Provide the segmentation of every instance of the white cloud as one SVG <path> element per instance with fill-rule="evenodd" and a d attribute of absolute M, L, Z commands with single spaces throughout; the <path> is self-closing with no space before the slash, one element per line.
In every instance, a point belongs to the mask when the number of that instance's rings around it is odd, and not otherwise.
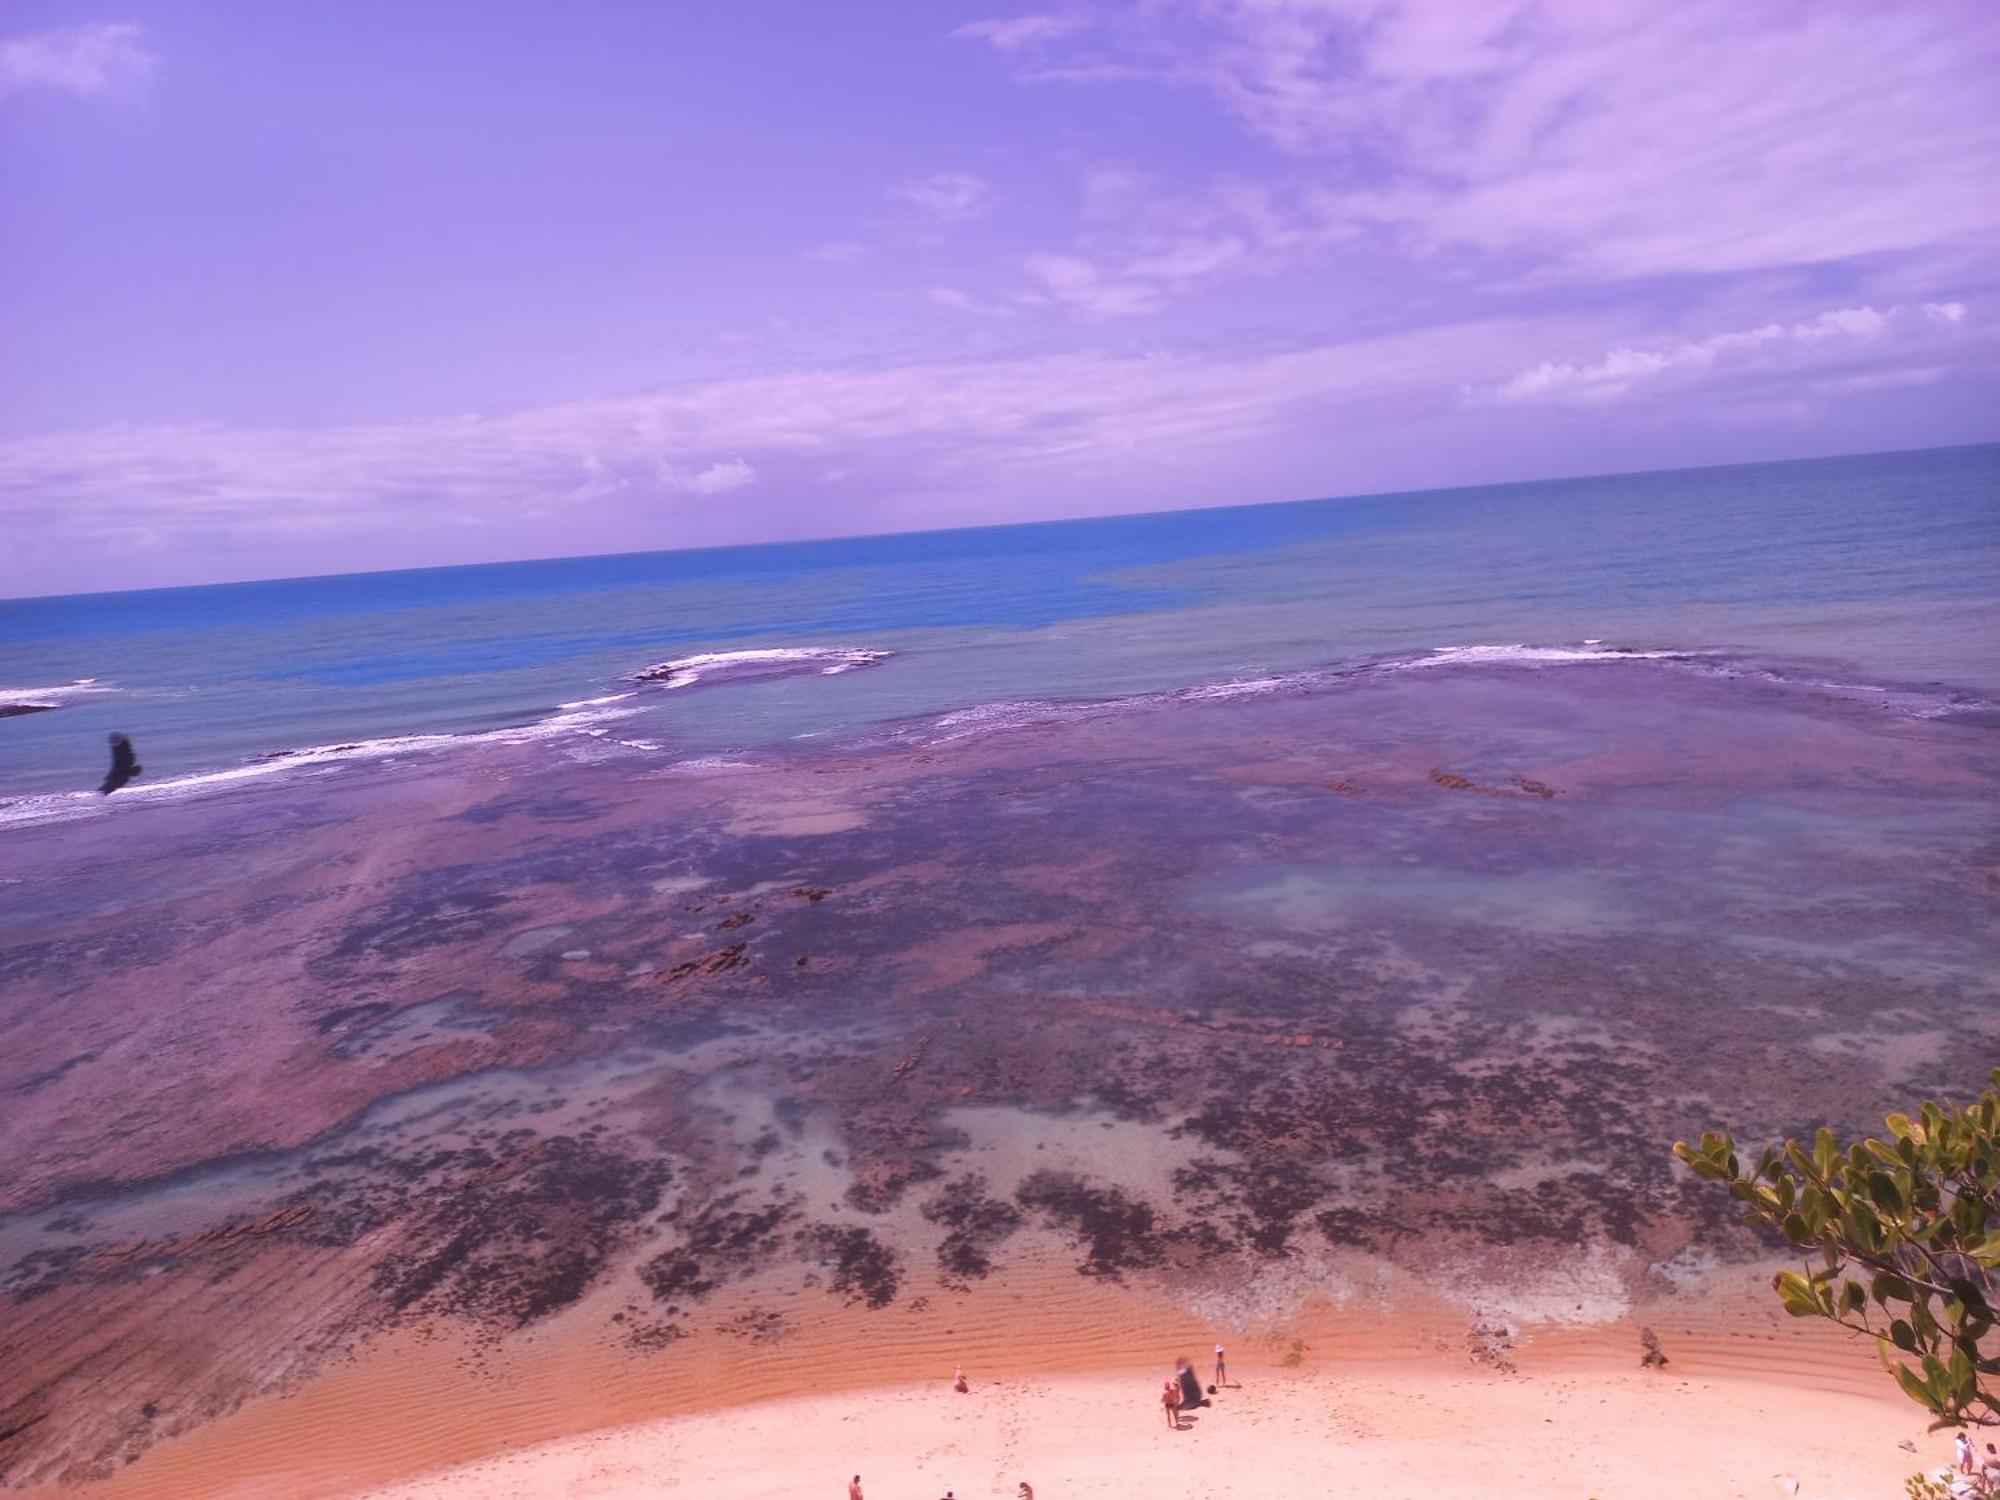
<path fill-rule="evenodd" d="M 1079 31 L 1085 23 L 1075 15 L 1028 14 L 1016 17 L 980 20 L 962 25 L 950 33 L 954 38 L 983 40 L 999 51 L 1010 52 L 1036 44 L 1052 41 Z"/>
<path fill-rule="evenodd" d="M 1357 403 L 1397 398 L 1446 411 L 1460 378 L 1499 379 L 1527 330 L 1515 325 L 1476 323 L 1421 330 L 1364 341 L 1243 355 L 1070 353 L 857 370 L 815 370 L 700 383 L 645 395 L 570 403 L 501 415 L 299 429 L 188 425 L 116 426 L 0 439 L 0 533 L 34 537 L 39 549 L 122 556 L 148 535 L 167 550 L 226 550 L 298 535 L 364 537 L 388 527 L 502 527 L 524 516 L 642 515 L 663 495 L 720 495 L 750 484 L 770 468 L 808 474 L 843 468 L 894 476 L 900 490 L 943 497 L 998 483 L 1071 481 L 1103 501 L 1107 483 L 1171 477 L 1191 456 L 1229 452 L 1308 415 L 1317 426 Z"/>
<path fill-rule="evenodd" d="M 958 287 L 941 285 L 926 288 L 923 295 L 932 305 L 985 318 L 1014 318 L 1020 316 L 1018 307 L 989 300 Z"/>
<path fill-rule="evenodd" d="M 1029 295 L 1031 299 L 1052 300 L 1099 317 L 1119 317 L 1149 313 L 1160 307 L 1161 299 L 1157 289 L 1140 279 L 1108 278 L 1090 261 L 1071 255 L 1041 253 L 1028 256 L 1023 264 L 1028 274 L 1040 284 L 1040 290 Z"/>
<path fill-rule="evenodd" d="M 658 466 L 657 472 L 663 488 L 702 495 L 717 495 L 739 489 L 754 482 L 757 476 L 755 468 L 740 458 L 712 462 L 693 472 L 685 472 L 668 464 Z"/>
<path fill-rule="evenodd" d="M 0 40 L 0 95 L 37 89 L 46 89 L 88 97 L 138 85 L 149 76 L 158 59 L 144 45 L 144 28 L 131 23 L 88 23 Z"/>
<path fill-rule="evenodd" d="M 1020 515 L 1023 495 L 1101 510 L 1239 495 L 1246 468 L 1282 451 L 1306 482 L 1380 484 L 1379 455 L 1430 431 L 1414 474 L 1437 483 L 1444 434 L 1463 434 L 1462 389 L 1497 422 L 1499 403 L 1572 402 L 1731 372 L 1785 374 L 1749 391 L 1770 412 L 1840 381 L 1917 366 L 1961 373 L 1993 355 L 1982 324 L 1958 302 L 1857 306 L 1670 345 L 1647 344 L 1520 371 L 1522 347 L 1604 348 L 1611 343 L 1598 320 L 1469 320 L 1356 339 L 1283 348 L 1069 352 L 764 374 L 498 414 L 301 429 L 200 424 L 126 425 L 0 438 L 0 535 L 31 540 L 26 553 L 0 558 L 0 571 L 34 588 L 37 557 L 102 558 L 107 575 L 153 547 L 159 557 L 200 558 L 209 577 L 223 554 L 395 535 L 432 538 L 426 558 L 464 557 L 477 545 L 610 546 L 673 521 L 675 537 L 733 540 L 812 528 L 864 530 Z M 1086 260 L 1045 257 L 1037 280 L 1081 306 L 1118 295 Z M 842 487 L 837 514 L 811 479 L 838 471 L 868 478 Z M 702 503 L 756 484 L 759 505 L 735 508 Z M 1735 396 L 1704 411 L 1740 415 L 1754 403 Z"/>
<path fill-rule="evenodd" d="M 970 173 L 947 171 L 902 183 L 894 189 L 894 195 L 929 216 L 941 221 L 955 221 L 973 218 L 987 210 L 993 199 L 992 189 L 984 180 Z"/>
<path fill-rule="evenodd" d="M 1150 79 L 1201 93 L 1279 154 L 1297 180 L 1317 188 L 1321 235 L 1374 233 L 1421 251 L 1466 250 L 1533 260 L 1545 274 L 1597 277 L 1728 271 L 1828 262 L 1936 246 L 1988 251 L 2000 226 L 2000 112 L 1991 107 L 1992 80 L 2000 74 L 2000 5 L 1749 5 L 1729 0 L 1481 0 L 1157 0 L 1143 7 L 1099 6 L 1095 26 L 1038 46 L 1024 79 Z"/>
<path fill-rule="evenodd" d="M 1618 347 L 1591 362 L 1545 361 L 1517 373 L 1486 391 L 1469 393 L 1504 403 L 1548 401 L 1592 403 L 1618 399 L 1638 388 L 1680 383 L 1712 375 L 1795 367 L 1801 359 L 1850 358 L 1855 348 L 1897 333 L 1908 339 L 1922 338 L 1926 330 L 1960 323 L 1967 313 L 1963 303 L 1951 302 L 1910 309 L 1895 305 L 1885 311 L 1866 306 L 1833 309 L 1791 324 L 1775 322 L 1655 348 Z M 1899 383 L 1891 373 L 1875 372 L 1823 381 L 1820 388 L 1854 390 L 1889 388 Z"/>

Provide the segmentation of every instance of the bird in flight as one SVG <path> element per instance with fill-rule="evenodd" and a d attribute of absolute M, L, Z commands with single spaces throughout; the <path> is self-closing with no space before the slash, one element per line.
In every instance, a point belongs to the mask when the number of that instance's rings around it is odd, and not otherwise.
<path fill-rule="evenodd" d="M 126 735 L 114 732 L 109 737 L 112 759 L 110 770 L 98 790 L 100 794 L 107 795 L 121 788 L 134 778 L 142 774 L 143 768 L 137 763 L 133 745 Z"/>

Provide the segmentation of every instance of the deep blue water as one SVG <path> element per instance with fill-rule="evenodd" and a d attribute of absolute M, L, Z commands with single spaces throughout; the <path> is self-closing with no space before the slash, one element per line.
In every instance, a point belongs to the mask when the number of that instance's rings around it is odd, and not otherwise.
<path fill-rule="evenodd" d="M 0 719 L 0 799 L 87 789 L 102 772 L 105 733 L 122 729 L 138 742 L 149 786 L 234 767 L 267 752 L 410 735 L 461 734 L 543 723 L 564 704 L 621 692 L 623 675 L 661 660 L 740 647 L 827 645 L 893 651 L 886 663 L 829 677 L 815 672 L 674 691 L 652 688 L 618 704 L 615 733 L 681 756 L 749 747 L 1001 700 L 1106 696 L 1471 643 L 1581 643 L 1759 652 L 1879 677 L 2000 692 L 2000 444 L 1979 447 L 796 544 L 587 558 L 0 602 L 0 701 L 59 701 L 55 711 Z M 92 691 L 50 694 L 76 679 L 95 679 Z"/>

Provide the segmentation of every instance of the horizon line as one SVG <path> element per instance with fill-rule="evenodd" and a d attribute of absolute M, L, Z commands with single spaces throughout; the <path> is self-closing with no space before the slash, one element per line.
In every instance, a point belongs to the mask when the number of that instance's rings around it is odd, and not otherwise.
<path fill-rule="evenodd" d="M 1640 469 L 1548 474 L 1467 484 L 1233 502 L 1219 505 L 1168 505 L 1149 510 L 1104 512 L 958 525 L 826 533 L 773 540 L 639 548 L 607 552 L 529 556 L 464 562 L 215 580 L 209 582 L 0 596 L 0 609 L 13 604 L 298 583 L 341 578 L 360 578 L 622 558 L 742 551 L 910 536 L 944 535 L 1222 511 L 1375 500 L 1407 499 L 1523 486 L 1817 463 L 1832 460 L 1953 452 L 2000 446 L 2000 436 L 1975 441 L 1911 448 L 1847 450 L 1789 457 Z"/>

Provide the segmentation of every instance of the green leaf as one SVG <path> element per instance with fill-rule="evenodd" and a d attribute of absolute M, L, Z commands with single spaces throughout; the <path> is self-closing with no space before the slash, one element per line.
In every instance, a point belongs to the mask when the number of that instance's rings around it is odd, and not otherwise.
<path fill-rule="evenodd" d="M 1911 1301 L 1911 1290 L 1909 1284 L 1899 1274 L 1884 1271 L 1877 1274 L 1872 1281 L 1869 1293 L 1877 1303 L 1885 1306 L 1891 1301 Z"/>
<path fill-rule="evenodd" d="M 1899 1367 L 1896 1371 L 1896 1377 L 1904 1392 L 1913 1400 L 1933 1411 L 1939 1410 L 1940 1403 L 1925 1381 L 1908 1368 Z"/>
<path fill-rule="evenodd" d="M 1875 1204 L 1891 1216 L 1901 1217 L 1907 1208 L 1901 1191 L 1894 1179 L 1888 1173 L 1878 1170 L 1869 1172 L 1866 1179 L 1868 1194 Z"/>
<path fill-rule="evenodd" d="M 1773 1283 L 1783 1305 L 1788 1313 L 1795 1317 L 1817 1316 L 1821 1314 L 1821 1305 L 1817 1295 L 1809 1282 L 1797 1272 L 1787 1270 L 1778 1272 Z"/>

